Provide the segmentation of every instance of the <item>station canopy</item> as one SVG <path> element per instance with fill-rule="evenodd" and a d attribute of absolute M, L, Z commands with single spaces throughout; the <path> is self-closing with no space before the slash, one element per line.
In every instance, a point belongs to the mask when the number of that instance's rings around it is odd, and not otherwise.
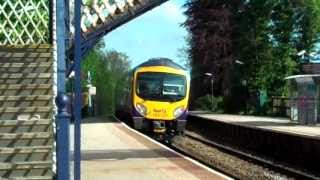
<path fill-rule="evenodd" d="M 293 80 L 293 79 L 298 83 L 310 83 L 320 81 L 320 74 L 306 74 L 302 75 L 295 75 L 286 77 L 285 80 Z"/>

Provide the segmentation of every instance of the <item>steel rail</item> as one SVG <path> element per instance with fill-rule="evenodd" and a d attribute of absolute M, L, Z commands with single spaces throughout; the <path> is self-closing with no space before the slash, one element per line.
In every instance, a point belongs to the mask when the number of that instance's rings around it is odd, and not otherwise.
<path fill-rule="evenodd" d="M 320 178 L 310 174 L 308 174 L 299 170 L 285 166 L 270 160 L 256 156 L 255 155 L 246 153 L 240 150 L 235 149 L 229 146 L 224 145 L 204 138 L 197 134 L 186 131 L 184 134 L 185 138 L 186 137 L 204 144 L 208 146 L 216 148 L 225 152 L 239 157 L 242 159 L 248 160 L 257 164 L 271 168 L 278 171 L 278 172 L 282 173 L 296 177 L 300 179 L 318 179 Z"/>
<path fill-rule="evenodd" d="M 262 158 L 252 154 L 249 154 L 243 151 L 235 149 L 233 147 L 221 144 L 207 139 L 196 133 L 189 131 L 186 130 L 182 136 L 186 137 L 195 141 L 197 141 L 206 145 L 210 147 L 213 147 L 222 151 L 228 154 L 239 157 L 241 159 L 246 160 L 260 166 L 266 167 L 284 175 L 288 175 L 294 177 L 298 179 L 314 179 L 319 180 L 320 178 L 311 174 L 308 174 L 300 170 L 288 167 L 265 158 Z M 237 178 L 235 175 L 231 174 L 222 169 L 213 166 L 207 162 L 186 151 L 186 150 L 173 144 L 164 142 L 162 141 L 157 141 L 162 144 L 167 146 L 172 149 L 191 158 L 196 160 L 218 171 L 231 177 Z M 145 134 L 148 136 L 152 138 L 154 138 L 149 134 Z"/>

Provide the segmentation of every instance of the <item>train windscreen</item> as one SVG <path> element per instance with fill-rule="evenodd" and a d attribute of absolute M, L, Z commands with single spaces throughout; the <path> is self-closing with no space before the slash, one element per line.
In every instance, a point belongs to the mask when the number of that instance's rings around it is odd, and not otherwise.
<path fill-rule="evenodd" d="M 186 94 L 186 77 L 181 75 L 166 73 L 146 72 L 142 72 L 144 73 L 138 73 L 137 78 L 137 84 L 136 91 L 138 96 L 144 99 L 150 100 L 169 101 L 178 101 L 184 98 Z"/>

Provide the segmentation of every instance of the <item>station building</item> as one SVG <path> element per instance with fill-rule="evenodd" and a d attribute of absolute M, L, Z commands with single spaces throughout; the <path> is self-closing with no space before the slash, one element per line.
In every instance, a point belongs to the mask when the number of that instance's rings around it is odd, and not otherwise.
<path fill-rule="evenodd" d="M 315 125 L 320 123 L 320 105 L 319 101 L 320 97 L 320 63 L 309 63 L 303 65 L 303 70 L 305 74 L 299 75 L 290 76 L 285 79 L 290 80 L 290 116 L 291 120 L 297 122 L 301 124 Z"/>

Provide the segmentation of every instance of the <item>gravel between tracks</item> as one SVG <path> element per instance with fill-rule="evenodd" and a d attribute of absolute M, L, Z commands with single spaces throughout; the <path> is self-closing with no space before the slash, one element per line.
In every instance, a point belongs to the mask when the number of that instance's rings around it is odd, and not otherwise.
<path fill-rule="evenodd" d="M 173 139 L 172 145 L 178 149 L 191 156 L 217 169 L 238 179 L 275 179 L 279 180 L 284 179 L 294 179 L 289 177 L 282 175 L 264 167 L 255 164 L 246 160 L 244 160 L 238 157 L 224 152 L 218 149 L 194 140 L 185 136 L 178 136 Z"/>

